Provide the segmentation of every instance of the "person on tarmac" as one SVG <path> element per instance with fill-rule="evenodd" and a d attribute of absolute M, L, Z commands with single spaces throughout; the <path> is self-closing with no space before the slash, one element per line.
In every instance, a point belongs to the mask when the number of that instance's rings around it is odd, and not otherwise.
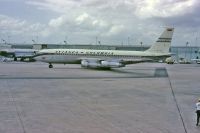
<path fill-rule="evenodd" d="M 196 104 L 196 108 L 197 120 L 196 126 L 198 126 L 200 117 L 200 99 L 198 99 L 198 102 Z"/>

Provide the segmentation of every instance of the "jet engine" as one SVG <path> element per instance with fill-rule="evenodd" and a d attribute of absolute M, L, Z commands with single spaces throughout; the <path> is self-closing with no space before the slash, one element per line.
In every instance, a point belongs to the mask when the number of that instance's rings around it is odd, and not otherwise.
<path fill-rule="evenodd" d="M 115 68 L 124 67 L 125 65 L 119 62 L 111 61 L 101 61 L 101 65 L 102 67 L 106 67 Z"/>
<path fill-rule="evenodd" d="M 97 61 L 96 61 L 82 60 L 81 62 L 81 66 L 87 68 L 100 68 L 101 64 Z"/>
<path fill-rule="evenodd" d="M 81 62 L 81 66 L 87 68 L 115 68 L 124 67 L 125 65 L 119 62 L 115 61 L 106 61 L 92 60 L 82 60 Z"/>

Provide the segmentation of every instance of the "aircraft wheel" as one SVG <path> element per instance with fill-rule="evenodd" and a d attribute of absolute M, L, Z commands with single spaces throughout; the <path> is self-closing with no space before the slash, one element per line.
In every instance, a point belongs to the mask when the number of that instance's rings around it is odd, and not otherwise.
<path fill-rule="evenodd" d="M 49 64 L 49 68 L 53 68 L 53 65 L 51 64 Z"/>
<path fill-rule="evenodd" d="M 21 58 L 20 61 L 24 61 L 24 58 Z"/>

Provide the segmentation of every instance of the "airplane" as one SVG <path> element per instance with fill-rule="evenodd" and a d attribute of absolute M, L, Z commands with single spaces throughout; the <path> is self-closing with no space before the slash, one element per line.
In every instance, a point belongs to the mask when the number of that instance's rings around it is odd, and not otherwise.
<path fill-rule="evenodd" d="M 174 28 L 166 28 L 164 31 L 155 43 L 148 49 L 144 51 L 132 51 L 110 50 L 105 50 L 83 49 L 45 49 L 38 51 L 38 52 L 34 57 L 35 60 L 38 61 L 49 63 L 49 68 L 53 68 L 53 64 L 81 64 L 82 67 L 87 68 L 117 68 L 124 67 L 129 64 L 133 64 L 143 62 L 148 62 L 153 61 L 164 60 L 172 55 L 173 54 L 169 53 L 169 49 L 171 45 L 172 36 L 174 31 Z"/>
<path fill-rule="evenodd" d="M 194 59 L 192 59 L 190 60 L 197 62 L 195 63 L 200 64 L 200 59 L 198 58 Z"/>
<path fill-rule="evenodd" d="M 38 50 L 30 49 L 15 49 L 10 48 L 8 49 L 0 49 L 0 56 L 3 56 L 9 58 L 13 58 L 15 62 L 16 61 L 17 61 L 19 57 L 20 61 L 26 61 L 24 60 L 28 59 L 28 61 L 34 61 L 34 59 L 32 58 Z"/>
<path fill-rule="evenodd" d="M 195 63 L 200 64 L 200 59 L 198 55 L 197 54 L 196 58 L 191 59 L 191 60 L 197 62 Z M 194 52 L 196 53 L 200 53 L 200 50 L 196 51 Z"/>

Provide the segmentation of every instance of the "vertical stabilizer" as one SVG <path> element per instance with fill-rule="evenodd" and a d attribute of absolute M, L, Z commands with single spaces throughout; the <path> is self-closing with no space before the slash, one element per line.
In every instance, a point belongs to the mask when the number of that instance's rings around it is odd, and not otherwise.
<path fill-rule="evenodd" d="M 169 49 L 171 45 L 172 38 L 174 30 L 174 28 L 166 28 L 165 30 L 158 39 L 155 43 L 155 44 L 152 45 L 147 51 L 147 52 L 162 53 L 169 53 Z"/>

